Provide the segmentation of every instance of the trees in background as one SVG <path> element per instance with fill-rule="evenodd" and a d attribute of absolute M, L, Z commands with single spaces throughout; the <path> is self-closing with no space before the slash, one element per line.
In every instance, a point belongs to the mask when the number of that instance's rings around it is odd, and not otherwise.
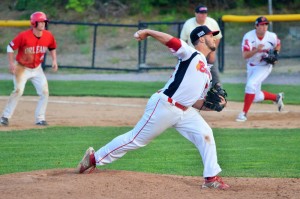
<path fill-rule="evenodd" d="M 206 5 L 212 11 L 224 11 L 234 9 L 251 9 L 259 7 L 267 7 L 268 0 L 261 1 L 253 0 L 142 0 L 138 1 L 126 0 L 45 0 L 41 1 L 31 0 L 16 0 L 12 2 L 11 0 L 1 0 L 9 2 L 11 10 L 24 11 L 33 12 L 31 11 L 42 10 L 48 13 L 54 17 L 58 15 L 57 11 L 60 10 L 72 11 L 73 10 L 80 14 L 93 10 L 102 17 L 116 16 L 115 17 L 121 16 L 142 14 L 147 15 L 155 13 L 158 14 L 174 13 L 179 14 L 190 14 L 191 10 L 200 3 Z M 300 9 L 300 0 L 273 0 L 272 2 L 273 8 L 277 10 L 279 14 L 281 10 L 292 10 L 296 11 Z"/>

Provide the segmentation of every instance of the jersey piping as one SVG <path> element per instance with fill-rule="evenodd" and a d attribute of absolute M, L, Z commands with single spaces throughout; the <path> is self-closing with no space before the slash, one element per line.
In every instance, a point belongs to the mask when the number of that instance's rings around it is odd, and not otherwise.
<path fill-rule="evenodd" d="M 183 79 L 190 64 L 190 63 L 194 57 L 199 53 L 195 52 L 194 52 L 190 58 L 184 61 L 180 61 L 178 68 L 178 70 L 175 76 L 174 80 L 169 86 L 163 93 L 169 97 L 172 98 L 172 97 L 175 93 L 179 87 Z"/>

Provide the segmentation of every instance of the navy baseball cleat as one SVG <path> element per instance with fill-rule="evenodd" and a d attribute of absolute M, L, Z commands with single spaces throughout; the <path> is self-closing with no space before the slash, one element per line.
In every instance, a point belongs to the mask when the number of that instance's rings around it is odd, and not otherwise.
<path fill-rule="evenodd" d="M 48 123 L 44 120 L 42 121 L 40 121 L 36 123 L 36 125 L 43 126 L 48 126 Z"/>
<path fill-rule="evenodd" d="M 0 122 L 0 124 L 4 126 L 8 126 L 9 124 L 8 118 L 4 117 L 1 117 Z"/>

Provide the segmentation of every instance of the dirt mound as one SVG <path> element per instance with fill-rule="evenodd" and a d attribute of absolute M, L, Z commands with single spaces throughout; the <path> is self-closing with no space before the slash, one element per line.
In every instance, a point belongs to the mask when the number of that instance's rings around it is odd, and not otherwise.
<path fill-rule="evenodd" d="M 158 198 L 162 199 L 167 198 L 177 199 L 188 198 L 192 199 L 201 197 L 209 199 L 221 198 L 225 199 L 256 198 L 270 198 L 274 199 L 278 198 L 298 198 L 300 191 L 299 187 L 300 179 L 254 178 L 224 178 L 223 180 L 232 186 L 229 190 L 223 191 L 219 190 L 201 189 L 202 178 L 198 177 L 179 176 L 151 174 L 127 171 L 97 170 L 91 174 L 75 174 L 73 169 L 64 169 L 62 170 L 51 170 L 12 174 L 0 176 L 0 189 L 2 198 L 24 198 L 22 199 L 59 198 L 107 198 L 122 199 L 126 198 L 130 199 L 145 198 Z"/>

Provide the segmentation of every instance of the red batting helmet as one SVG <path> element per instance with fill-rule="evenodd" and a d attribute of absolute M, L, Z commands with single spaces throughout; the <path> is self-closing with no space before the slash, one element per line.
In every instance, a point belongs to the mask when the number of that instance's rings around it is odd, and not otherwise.
<path fill-rule="evenodd" d="M 37 12 L 33 13 L 30 17 L 30 19 L 31 25 L 36 27 L 37 26 L 37 22 L 46 22 L 47 24 L 48 20 L 46 14 L 42 12 Z"/>

